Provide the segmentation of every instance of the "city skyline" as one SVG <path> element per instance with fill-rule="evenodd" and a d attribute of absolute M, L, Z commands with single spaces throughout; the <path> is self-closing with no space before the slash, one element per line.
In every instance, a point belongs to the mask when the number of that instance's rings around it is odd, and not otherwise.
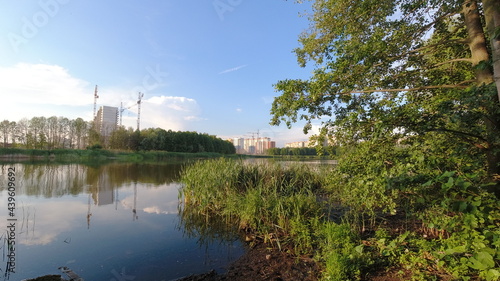
<path fill-rule="evenodd" d="M 260 155 L 266 153 L 268 149 L 276 147 L 276 142 L 271 140 L 271 138 L 265 137 L 254 137 L 250 138 L 235 138 L 231 139 L 232 142 L 236 150 L 236 153 L 241 154 L 256 154 Z"/>
<path fill-rule="evenodd" d="M 271 103 L 277 94 L 272 85 L 285 78 L 308 78 L 312 68 L 299 68 L 293 50 L 299 46 L 297 40 L 300 33 L 308 27 L 307 15 L 311 3 L 296 3 L 288 1 L 209 1 L 201 3 L 193 0 L 138 3 L 132 1 L 82 2 L 66 0 L 42 0 L 35 2 L 1 2 L 0 8 L 9 12 L 2 20 L 0 27 L 0 51 L 5 55 L 0 58 L 0 94 L 6 107 L 0 113 L 0 120 L 16 121 L 23 118 L 59 116 L 75 119 L 93 120 L 94 88 L 98 85 L 97 106 L 124 107 L 123 122 L 124 127 L 136 127 L 138 92 L 144 93 L 141 112 L 141 128 L 160 128 L 177 131 L 194 131 L 211 134 L 223 138 L 232 138 L 260 130 L 261 136 L 275 139 L 279 146 L 286 142 L 306 140 L 308 136 L 303 135 L 301 122 L 290 130 L 283 126 L 269 126 Z"/>

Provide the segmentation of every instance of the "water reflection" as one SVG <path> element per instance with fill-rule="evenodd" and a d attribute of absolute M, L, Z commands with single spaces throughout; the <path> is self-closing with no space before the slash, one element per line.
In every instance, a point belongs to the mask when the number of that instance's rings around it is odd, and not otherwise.
<path fill-rule="evenodd" d="M 200 273 L 213 268 L 220 269 L 243 253 L 241 244 L 233 239 L 228 242 L 221 237 L 206 239 L 197 236 L 179 220 L 178 177 L 182 164 L 178 163 L 160 165 L 148 164 L 114 163 L 100 166 L 89 166 L 78 164 L 57 165 L 53 164 L 10 164 L 0 165 L 0 229 L 3 234 L 8 216 L 3 206 L 7 196 L 7 167 L 15 167 L 17 172 L 16 214 L 17 222 L 16 238 L 17 270 L 10 280 L 19 280 L 47 274 L 58 274 L 57 267 L 68 266 L 87 280 L 110 280 L 117 278 L 112 274 L 125 269 L 128 276 L 134 276 L 136 280 L 170 280 L 194 273 Z M 5 262 L 0 256 L 0 262 Z M 204 235 L 209 233 L 197 232 Z"/>
<path fill-rule="evenodd" d="M 127 186 L 135 182 L 140 182 L 148 186 L 153 187 L 165 184 L 176 182 L 178 178 L 178 173 L 183 164 L 177 163 L 160 165 L 156 164 L 118 163 L 113 163 L 108 165 L 98 166 L 88 166 L 80 164 L 68 164 L 64 165 L 50 164 L 4 164 L 0 165 L 2 175 L 6 175 L 7 167 L 15 167 L 18 172 L 17 177 L 19 184 L 18 193 L 31 196 L 42 196 L 47 198 L 56 197 L 60 197 L 66 195 L 77 195 L 86 192 L 92 193 L 95 201 L 105 205 L 108 200 L 114 201 L 112 191 L 118 187 L 123 186 Z M 5 189 L 6 178 L 2 176 L 1 181 L 0 192 Z M 102 199 L 98 199 L 100 194 Z"/>
<path fill-rule="evenodd" d="M 223 219 L 217 216 L 211 216 L 198 213 L 194 208 L 185 208 L 181 203 L 179 207 L 180 225 L 180 229 L 184 232 L 187 237 L 195 238 L 199 239 L 200 244 L 209 244 L 216 240 L 237 241 L 239 238 L 237 234 L 239 230 L 236 222 L 231 222 Z"/>

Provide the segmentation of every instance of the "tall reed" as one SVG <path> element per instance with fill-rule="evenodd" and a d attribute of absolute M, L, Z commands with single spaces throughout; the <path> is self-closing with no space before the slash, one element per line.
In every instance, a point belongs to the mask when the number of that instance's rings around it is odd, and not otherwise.
<path fill-rule="evenodd" d="M 259 239 L 280 246 L 284 243 L 293 242 L 300 238 L 300 243 L 292 243 L 298 252 L 310 252 L 313 245 L 311 221 L 321 216 L 322 206 L 316 199 L 315 192 L 321 187 L 323 179 L 321 174 L 304 165 L 290 165 L 286 166 L 279 163 L 264 163 L 252 164 L 246 163 L 241 160 L 223 159 L 213 159 L 215 160 L 200 161 L 186 167 L 181 174 L 181 181 L 184 185 L 179 194 L 184 201 L 184 208 L 203 216 L 209 221 L 211 217 L 217 216 L 228 223 L 236 225 L 249 235 L 248 239 Z"/>

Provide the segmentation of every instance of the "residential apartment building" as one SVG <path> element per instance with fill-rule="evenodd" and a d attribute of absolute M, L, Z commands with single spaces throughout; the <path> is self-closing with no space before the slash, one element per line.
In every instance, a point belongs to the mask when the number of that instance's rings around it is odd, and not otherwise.
<path fill-rule="evenodd" d="M 285 148 L 299 148 L 310 147 L 310 141 L 299 141 L 297 142 L 286 143 L 285 145 Z"/>
<path fill-rule="evenodd" d="M 317 145 L 317 142 L 309 141 L 302 141 L 287 143 L 285 143 L 285 148 L 302 148 L 313 147 Z M 332 141 L 325 140 L 322 145 L 322 146 L 326 146 L 333 145 L 334 142 Z"/>
<path fill-rule="evenodd" d="M 236 151 L 236 153 L 240 154 L 244 154 L 245 153 L 244 149 L 245 139 L 243 138 L 234 138 L 232 141 Z"/>
<path fill-rule="evenodd" d="M 249 138 L 245 139 L 241 138 L 234 138 L 233 143 L 236 149 L 237 153 L 244 154 L 265 154 L 268 149 L 276 147 L 276 143 L 269 138 L 265 137 L 259 138 Z"/>
<path fill-rule="evenodd" d="M 119 112 L 117 107 L 101 106 L 98 111 L 94 120 L 95 125 L 97 130 L 101 136 L 106 137 L 110 137 L 111 133 L 117 129 L 118 125 L 118 117 Z"/>

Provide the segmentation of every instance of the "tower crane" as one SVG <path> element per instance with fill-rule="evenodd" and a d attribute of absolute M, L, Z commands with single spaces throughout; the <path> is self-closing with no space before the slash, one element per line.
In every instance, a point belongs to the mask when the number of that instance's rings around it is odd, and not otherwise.
<path fill-rule="evenodd" d="M 144 96 L 144 94 L 140 92 L 138 94 L 138 102 L 137 100 L 138 109 L 137 126 L 137 131 L 139 131 L 140 127 L 140 119 L 141 103 L 142 99 Z"/>
<path fill-rule="evenodd" d="M 97 100 L 99 97 L 97 93 L 98 93 L 98 87 L 96 84 L 94 94 L 94 105 L 93 116 L 95 120 L 96 114 L 96 106 Z"/>
<path fill-rule="evenodd" d="M 140 115 L 142 99 L 144 96 L 144 94 L 140 92 L 139 91 L 138 98 L 138 99 L 136 103 L 126 108 L 123 107 L 123 103 L 122 102 L 119 110 L 120 112 L 119 124 L 122 125 L 122 119 L 123 111 L 127 109 L 127 110 L 137 105 L 138 106 L 137 121 L 137 130 L 141 129 L 140 128 Z"/>
<path fill-rule="evenodd" d="M 260 131 L 258 128 L 257 132 L 249 132 L 247 133 L 252 134 L 252 147 L 253 145 L 255 150 L 253 152 L 254 154 L 258 154 L 259 152 L 259 147 L 258 145 L 260 137 Z M 255 134 L 257 135 L 257 139 L 255 139 Z"/>
<path fill-rule="evenodd" d="M 257 130 L 257 132 L 247 132 L 248 134 L 252 134 L 252 139 L 255 139 L 255 134 L 257 134 L 257 141 L 259 139 L 260 131 L 261 130 Z"/>
<path fill-rule="evenodd" d="M 123 102 L 121 102 L 120 109 L 119 108 L 120 113 L 119 120 L 119 125 L 122 126 L 122 116 L 124 111 L 130 109 L 138 104 L 135 103 L 132 105 L 128 107 L 124 108 L 123 106 Z"/>

